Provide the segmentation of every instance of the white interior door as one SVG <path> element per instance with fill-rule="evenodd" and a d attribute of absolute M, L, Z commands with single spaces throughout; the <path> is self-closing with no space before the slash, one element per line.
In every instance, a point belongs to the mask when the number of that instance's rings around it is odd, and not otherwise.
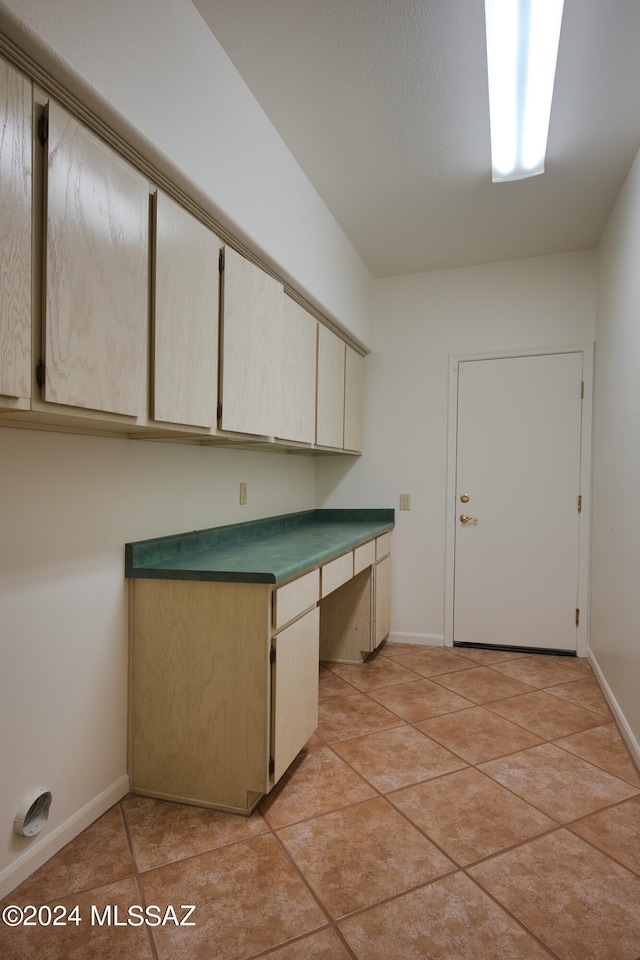
<path fill-rule="evenodd" d="M 453 643 L 473 643 L 568 651 L 576 651 L 576 614 L 578 590 L 580 473 L 582 353 L 559 354 L 458 362 L 457 479 Z"/>

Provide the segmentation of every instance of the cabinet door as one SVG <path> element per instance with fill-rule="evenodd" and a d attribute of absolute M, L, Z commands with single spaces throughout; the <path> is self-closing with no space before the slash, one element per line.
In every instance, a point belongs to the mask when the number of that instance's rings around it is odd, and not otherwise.
<path fill-rule="evenodd" d="M 274 437 L 282 404 L 280 397 L 281 383 L 279 375 L 279 341 L 283 303 L 283 288 L 271 277 L 227 246 L 224 254 L 222 330 L 222 407 L 221 426 L 222 430 Z"/>
<path fill-rule="evenodd" d="M 272 645 L 275 651 L 275 658 L 272 668 L 272 740 L 271 747 L 274 764 L 273 783 L 277 782 L 314 732 L 318 723 L 319 621 L 319 609 L 316 607 L 273 638 Z"/>
<path fill-rule="evenodd" d="M 159 191 L 155 199 L 155 268 L 153 417 L 158 420 L 190 425 L 215 428 L 217 415 L 218 389 L 218 332 L 219 254 L 221 244 L 219 238 L 182 207 Z"/>
<path fill-rule="evenodd" d="M 342 449 L 344 436 L 344 385 L 345 363 L 345 343 L 327 328 L 319 323 L 318 330 L 317 414 L 316 433 L 316 441 L 318 445 Z"/>
<path fill-rule="evenodd" d="M 30 397 L 31 377 L 31 201 L 32 183 L 31 84 L 3 60 L 0 60 L 0 209 L 2 213 L 2 225 L 0 233 L 0 395 L 25 399 Z"/>
<path fill-rule="evenodd" d="M 279 362 L 281 387 L 279 421 L 275 429 L 275 435 L 280 439 L 311 443 L 315 441 L 316 386 L 317 321 L 302 307 L 286 294 L 283 299 L 282 324 L 279 339 Z"/>
<path fill-rule="evenodd" d="M 374 625 L 373 638 L 375 649 L 389 634 L 391 623 L 391 557 L 387 556 L 373 567 L 374 575 Z"/>
<path fill-rule="evenodd" d="M 149 188 L 144 178 L 53 101 L 48 104 L 49 119 L 45 227 L 46 244 L 45 297 L 45 376 L 43 396 L 46 401 L 132 416 L 146 416 L 148 403 L 148 264 Z"/>
<path fill-rule="evenodd" d="M 362 452 L 363 389 L 364 358 L 347 345 L 345 359 L 345 396 L 344 419 L 344 448 L 358 453 Z"/>

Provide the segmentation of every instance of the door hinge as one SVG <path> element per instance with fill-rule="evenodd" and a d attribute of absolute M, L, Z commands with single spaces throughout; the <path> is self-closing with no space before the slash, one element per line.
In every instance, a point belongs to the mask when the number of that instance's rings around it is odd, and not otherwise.
<path fill-rule="evenodd" d="M 276 662 L 276 651 L 275 647 L 272 646 L 270 650 L 270 663 L 273 664 Z"/>
<path fill-rule="evenodd" d="M 581 513 L 582 509 L 582 495 L 579 495 L 578 498 L 578 512 Z"/>
<path fill-rule="evenodd" d="M 221 274 L 224 270 L 225 264 L 225 258 L 224 249 L 221 249 L 219 255 L 219 271 Z"/>
<path fill-rule="evenodd" d="M 269 757 L 268 771 L 269 775 L 273 775 L 275 770 L 275 762 L 273 757 Z"/>
<path fill-rule="evenodd" d="M 40 359 L 37 364 L 35 373 L 36 377 L 36 382 L 40 390 L 44 386 L 45 380 L 45 367 L 44 363 L 42 359 Z"/>
<path fill-rule="evenodd" d="M 44 147 L 48 137 L 48 120 L 47 115 L 43 114 L 38 119 L 37 129 L 38 137 L 40 144 Z"/>
<path fill-rule="evenodd" d="M 222 415 L 222 404 L 218 402 L 217 409 L 217 419 L 221 421 Z"/>
<path fill-rule="evenodd" d="M 581 399 L 584 399 L 584 387 L 585 385 L 583 380 L 581 383 Z"/>
<path fill-rule="evenodd" d="M 580 616 L 580 609 L 576 608 L 575 622 L 576 626 L 579 626 Z"/>

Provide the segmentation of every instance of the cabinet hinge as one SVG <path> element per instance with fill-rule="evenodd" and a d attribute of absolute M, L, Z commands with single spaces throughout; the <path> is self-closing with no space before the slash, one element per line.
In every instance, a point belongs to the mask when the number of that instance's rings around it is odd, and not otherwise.
<path fill-rule="evenodd" d="M 580 617 L 580 609 L 578 608 L 576 608 L 576 612 L 575 621 L 577 627 L 579 625 Z"/>
<path fill-rule="evenodd" d="M 272 646 L 270 650 L 270 663 L 272 664 L 276 662 L 276 651 L 275 647 Z"/>
<path fill-rule="evenodd" d="M 219 272 L 223 272 L 224 271 L 225 263 L 225 257 L 224 250 L 222 249 L 219 254 Z"/>
<path fill-rule="evenodd" d="M 582 510 L 582 495 L 579 495 L 578 498 L 578 512 L 580 513 Z"/>
<path fill-rule="evenodd" d="M 584 399 L 584 381 L 582 381 L 581 384 L 581 398 Z"/>
<path fill-rule="evenodd" d="M 273 775 L 275 770 L 275 762 L 273 757 L 269 757 L 268 771 L 269 775 Z"/>
<path fill-rule="evenodd" d="M 36 377 L 36 383 L 41 390 L 44 385 L 45 381 L 45 367 L 44 363 L 42 359 L 40 359 L 37 364 L 35 373 Z"/>
<path fill-rule="evenodd" d="M 48 137 L 48 120 L 47 115 L 43 114 L 39 117 L 37 127 L 38 137 L 41 145 L 44 147 Z"/>

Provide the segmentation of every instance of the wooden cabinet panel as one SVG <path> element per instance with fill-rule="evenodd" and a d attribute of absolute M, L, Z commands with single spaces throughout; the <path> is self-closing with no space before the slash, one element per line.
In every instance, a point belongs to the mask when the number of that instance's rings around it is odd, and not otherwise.
<path fill-rule="evenodd" d="M 362 453 L 363 398 L 363 386 L 364 358 L 347 345 L 345 359 L 345 394 L 344 417 L 344 449 L 358 453 Z"/>
<path fill-rule="evenodd" d="M 354 576 L 375 562 L 375 540 L 371 540 L 355 548 L 354 553 Z"/>
<path fill-rule="evenodd" d="M 281 439 L 312 444 L 315 440 L 317 321 L 295 301 L 284 294 L 279 345 L 280 408 L 274 434 Z"/>
<path fill-rule="evenodd" d="M 345 363 L 345 343 L 327 328 L 319 323 L 318 328 L 317 414 L 316 433 L 316 443 L 320 446 L 342 449 L 344 438 L 344 385 Z"/>
<path fill-rule="evenodd" d="M 273 621 L 274 629 L 278 629 L 302 613 L 318 601 L 320 593 L 320 570 L 313 570 L 280 587 L 274 591 L 273 610 Z"/>
<path fill-rule="evenodd" d="M 319 618 L 319 609 L 315 607 L 275 637 L 272 642 L 275 658 L 272 667 L 272 755 L 274 762 L 273 782 L 277 782 L 314 732 L 318 723 Z"/>
<path fill-rule="evenodd" d="M 376 649 L 389 633 L 391 624 L 391 557 L 387 556 L 373 567 L 374 575 L 374 618 L 373 645 Z"/>
<path fill-rule="evenodd" d="M 153 417 L 157 420 L 214 428 L 217 421 L 218 373 L 219 254 L 221 243 L 217 236 L 177 203 L 159 191 L 155 198 L 154 342 L 153 359 Z"/>
<path fill-rule="evenodd" d="M 129 774 L 134 792 L 245 813 L 269 787 L 268 760 L 270 747 L 268 610 L 271 588 L 267 585 L 136 579 L 131 582 L 130 645 Z"/>
<path fill-rule="evenodd" d="M 321 569 L 321 596 L 325 597 L 353 577 L 353 551 L 349 552 L 323 565 Z"/>
<path fill-rule="evenodd" d="M 0 205 L 1 215 L 0 248 L 0 395 L 16 398 L 28 399 L 31 392 L 31 211 L 32 181 L 31 84 L 7 63 L 0 59 Z"/>
<path fill-rule="evenodd" d="M 221 428 L 226 431 L 274 437 L 282 404 L 280 379 L 278 375 L 281 322 L 284 295 L 282 286 L 267 274 L 227 246 L 224 255 L 222 329 L 222 406 Z"/>
<path fill-rule="evenodd" d="M 375 544 L 376 556 L 376 560 L 379 560 L 389 554 L 391 549 L 391 531 L 376 538 Z"/>
<path fill-rule="evenodd" d="M 148 266 L 149 188 L 146 180 L 52 100 L 48 106 L 49 121 L 45 221 L 45 379 L 43 395 L 46 401 L 132 416 L 146 416 L 148 403 Z"/>

